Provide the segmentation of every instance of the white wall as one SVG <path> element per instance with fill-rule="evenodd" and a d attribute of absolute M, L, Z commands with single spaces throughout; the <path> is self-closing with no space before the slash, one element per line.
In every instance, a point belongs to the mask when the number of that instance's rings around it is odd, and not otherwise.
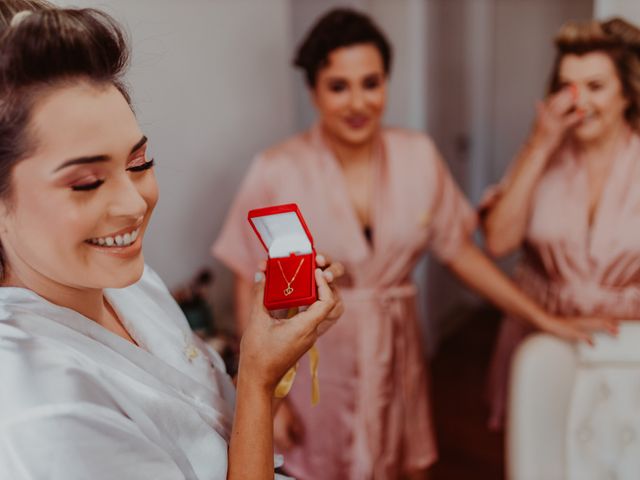
<path fill-rule="evenodd" d="M 171 287 L 186 280 L 201 266 L 214 264 L 208 249 L 218 232 L 232 197 L 253 154 L 293 132 L 294 102 L 290 69 L 290 8 L 288 0 L 248 1 L 226 0 L 57 0 L 60 5 L 91 6 L 104 9 L 125 24 L 132 36 L 133 56 L 132 68 L 128 77 L 141 127 L 148 137 L 157 162 L 156 172 L 160 187 L 160 200 L 145 240 L 145 258 Z M 217 278 L 214 298 L 216 310 L 227 315 L 230 303 L 231 283 L 228 273 L 219 267 L 215 269 L 223 277 Z"/>
<path fill-rule="evenodd" d="M 640 25 L 640 0 L 594 0 L 594 16 L 597 18 L 607 18 L 613 16 L 621 16 L 638 25 Z"/>

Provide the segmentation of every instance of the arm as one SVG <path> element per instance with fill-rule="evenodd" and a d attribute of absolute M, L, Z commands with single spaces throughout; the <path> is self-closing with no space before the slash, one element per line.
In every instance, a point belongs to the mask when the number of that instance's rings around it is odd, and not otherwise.
<path fill-rule="evenodd" d="M 241 341 L 236 410 L 229 448 L 228 480 L 273 480 L 273 454 L 272 399 L 276 385 L 286 372 L 315 342 L 327 321 L 334 322 L 342 314 L 342 305 L 327 282 L 327 273 L 318 268 L 315 273 L 318 291 L 318 300 L 306 310 L 288 319 L 273 319 L 263 306 L 264 280 L 254 289 L 251 300 L 252 309 Z M 330 268 L 342 267 L 334 264 Z"/>
<path fill-rule="evenodd" d="M 235 317 L 238 335 L 242 335 L 246 328 L 249 322 L 249 318 L 251 310 L 253 293 L 254 286 L 242 276 L 235 274 L 234 291 Z"/>
<path fill-rule="evenodd" d="M 612 333 L 617 333 L 617 321 L 611 319 L 594 317 L 562 318 L 556 317 L 547 313 L 513 284 L 471 241 L 467 240 L 461 247 L 458 254 L 448 265 L 453 272 L 470 287 L 481 294 L 501 309 L 517 317 L 522 318 L 545 331 L 570 340 L 592 342 L 591 335 L 594 331 L 603 330 Z"/>
<path fill-rule="evenodd" d="M 552 155 L 562 141 L 567 132 L 583 117 L 579 110 L 572 110 L 576 100 L 575 89 L 568 88 L 549 98 L 546 102 L 538 104 L 536 121 L 533 131 L 515 161 L 514 167 L 497 200 L 487 207 L 483 222 L 487 250 L 494 256 L 502 256 L 511 252 L 522 243 L 528 222 L 532 197 L 539 179 Z"/>

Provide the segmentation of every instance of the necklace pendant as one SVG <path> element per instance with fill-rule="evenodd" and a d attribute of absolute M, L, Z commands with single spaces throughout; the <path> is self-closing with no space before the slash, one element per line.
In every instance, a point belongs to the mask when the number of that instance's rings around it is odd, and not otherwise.
<path fill-rule="evenodd" d="M 286 286 L 288 287 L 284 289 L 284 295 L 287 296 L 291 295 L 293 293 L 294 289 L 289 285 L 290 286 Z"/>

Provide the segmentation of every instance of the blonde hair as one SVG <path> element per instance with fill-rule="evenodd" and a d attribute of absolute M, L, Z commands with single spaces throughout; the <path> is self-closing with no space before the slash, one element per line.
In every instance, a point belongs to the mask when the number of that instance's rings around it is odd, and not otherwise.
<path fill-rule="evenodd" d="M 572 21 L 565 23 L 560 29 L 555 38 L 555 44 L 557 52 L 550 79 L 548 93 L 557 92 L 561 87 L 559 80 L 559 69 L 563 57 L 568 54 L 582 55 L 588 53 L 599 51 L 605 53 L 610 57 L 614 64 L 623 89 L 623 94 L 630 104 L 625 112 L 625 118 L 632 128 L 640 131 L 640 29 L 634 25 L 621 18 L 613 18 L 602 22 L 594 20 L 580 22 Z"/>

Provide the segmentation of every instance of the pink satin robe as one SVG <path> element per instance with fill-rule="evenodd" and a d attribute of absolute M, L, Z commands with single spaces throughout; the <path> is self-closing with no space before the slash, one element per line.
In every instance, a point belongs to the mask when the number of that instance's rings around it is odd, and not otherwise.
<path fill-rule="evenodd" d="M 591 224 L 589 226 L 589 191 L 587 170 L 569 145 L 559 151 L 541 178 L 534 194 L 524 247 L 524 257 L 516 269 L 515 282 L 531 297 L 550 312 L 561 315 L 598 315 L 640 320 L 640 136 L 629 132 L 620 143 L 612 169 L 607 179 Z M 495 428 L 502 427 L 509 384 L 509 370 L 513 353 L 522 340 L 535 329 L 514 318 L 507 317 L 501 327 L 490 370 L 489 387 L 491 410 L 490 425 Z M 499 187 L 489 194 L 484 206 L 489 207 L 499 194 Z"/>
<path fill-rule="evenodd" d="M 475 214 L 454 183 L 431 140 L 421 134 L 393 129 L 384 130 L 378 139 L 375 159 L 374 202 L 372 208 L 373 249 L 368 243 L 352 206 L 339 163 L 324 143 L 318 126 L 259 155 L 254 161 L 236 197 L 222 231 L 213 248 L 213 253 L 236 273 L 248 280 L 253 278 L 258 262 L 267 256 L 246 219 L 247 211 L 253 208 L 292 202 L 297 202 L 314 237 L 316 249 L 345 264 L 350 287 L 340 289 L 345 305 L 345 313 L 338 323 L 318 341 L 320 360 L 319 374 L 321 398 L 318 407 L 310 406 L 310 375 L 306 356 L 300 366 L 290 399 L 302 418 L 306 432 L 303 445 L 286 453 L 287 472 L 300 480 L 344 480 L 395 479 L 403 472 L 426 468 L 438 458 L 430 418 L 426 365 L 421 346 L 415 299 L 416 288 L 411 281 L 412 270 L 425 249 L 432 250 L 443 262 L 455 256 L 461 243 L 475 227 Z"/>

